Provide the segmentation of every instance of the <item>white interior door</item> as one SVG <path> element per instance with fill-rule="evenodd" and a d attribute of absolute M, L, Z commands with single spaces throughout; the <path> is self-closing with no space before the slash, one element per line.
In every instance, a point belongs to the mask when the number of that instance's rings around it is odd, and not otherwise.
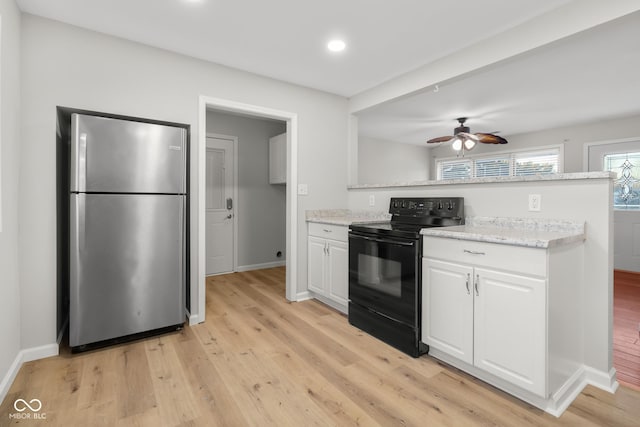
<path fill-rule="evenodd" d="M 234 141 L 230 139 L 207 137 L 206 156 L 206 275 L 226 273 L 234 271 L 234 229 L 236 202 L 233 198 L 234 180 Z"/>
<path fill-rule="evenodd" d="M 638 208 L 614 209 L 614 268 L 621 270 L 640 272 L 640 211 Z M 588 167 L 589 171 L 600 171 L 604 169 L 604 157 L 611 154 L 640 153 L 640 140 L 628 141 L 607 144 L 590 145 L 588 149 Z M 637 192 L 640 182 L 632 182 L 633 190 Z M 616 182 L 613 186 L 619 186 L 620 182 Z M 618 177 L 622 171 L 618 169 Z"/>

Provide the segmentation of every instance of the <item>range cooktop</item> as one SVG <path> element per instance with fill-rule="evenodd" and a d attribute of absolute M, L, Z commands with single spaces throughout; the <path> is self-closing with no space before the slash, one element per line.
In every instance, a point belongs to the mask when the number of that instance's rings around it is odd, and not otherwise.
<path fill-rule="evenodd" d="M 415 239 L 419 237 L 420 230 L 424 228 L 460 225 L 464 224 L 464 198 L 391 198 L 389 212 L 392 216 L 391 221 L 387 222 L 356 224 L 350 226 L 351 231 L 365 234 L 395 236 Z"/>

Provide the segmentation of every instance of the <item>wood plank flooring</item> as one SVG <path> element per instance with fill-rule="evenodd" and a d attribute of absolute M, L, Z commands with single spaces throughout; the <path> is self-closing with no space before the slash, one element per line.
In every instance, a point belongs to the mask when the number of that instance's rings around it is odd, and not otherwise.
<path fill-rule="evenodd" d="M 614 275 L 614 326 L 613 349 L 614 366 L 617 371 L 617 377 L 619 382 L 640 391 L 640 333 L 638 328 L 640 324 L 640 274 L 615 270 Z"/>
<path fill-rule="evenodd" d="M 349 325 L 346 317 L 316 301 L 289 303 L 284 299 L 285 269 L 278 268 L 212 277 L 207 280 L 207 321 L 172 334 L 75 355 L 63 349 L 61 356 L 25 363 L 0 408 L 0 425 L 45 426 L 363 426 L 638 426 L 640 418 L 640 392 L 622 387 L 613 395 L 589 386 L 559 419 L 549 415 L 429 357 L 411 358 Z M 10 420 L 15 399 L 29 399 L 40 398 L 46 420 Z"/>

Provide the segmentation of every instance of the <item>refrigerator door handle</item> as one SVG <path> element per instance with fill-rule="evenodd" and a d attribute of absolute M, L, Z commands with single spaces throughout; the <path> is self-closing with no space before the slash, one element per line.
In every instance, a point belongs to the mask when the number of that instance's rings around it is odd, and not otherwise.
<path fill-rule="evenodd" d="M 77 114 L 72 114 L 72 121 L 71 156 L 71 191 L 81 192 L 86 191 L 86 174 L 87 152 L 87 134 L 81 131 L 80 126 L 80 122 Z"/>
<path fill-rule="evenodd" d="M 71 346 L 79 345 L 80 337 L 79 319 L 81 318 L 81 306 L 77 303 L 80 299 L 82 265 L 82 261 L 85 244 L 85 222 L 86 194 L 72 194 L 70 198 L 70 239 L 69 280 L 70 304 L 69 311 L 70 317 L 69 340 Z"/>
<path fill-rule="evenodd" d="M 86 202 L 84 193 L 77 196 L 76 210 L 75 214 L 76 218 L 75 224 L 76 228 L 75 232 L 76 242 L 78 253 L 83 253 L 85 246 L 85 236 L 86 232 L 85 225 L 85 216 L 86 212 L 85 210 Z"/>

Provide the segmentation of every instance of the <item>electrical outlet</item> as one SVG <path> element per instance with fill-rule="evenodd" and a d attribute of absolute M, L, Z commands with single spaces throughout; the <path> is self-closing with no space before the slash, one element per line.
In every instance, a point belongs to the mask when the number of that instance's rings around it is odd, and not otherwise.
<path fill-rule="evenodd" d="M 298 184 L 298 195 L 308 195 L 308 185 L 306 184 Z"/>
<path fill-rule="evenodd" d="M 374 205 L 375 207 L 375 196 L 376 195 L 373 194 L 369 195 L 369 206 L 373 207 Z"/>
<path fill-rule="evenodd" d="M 541 195 L 539 194 L 529 194 L 528 199 L 528 210 L 531 211 L 541 211 Z"/>

